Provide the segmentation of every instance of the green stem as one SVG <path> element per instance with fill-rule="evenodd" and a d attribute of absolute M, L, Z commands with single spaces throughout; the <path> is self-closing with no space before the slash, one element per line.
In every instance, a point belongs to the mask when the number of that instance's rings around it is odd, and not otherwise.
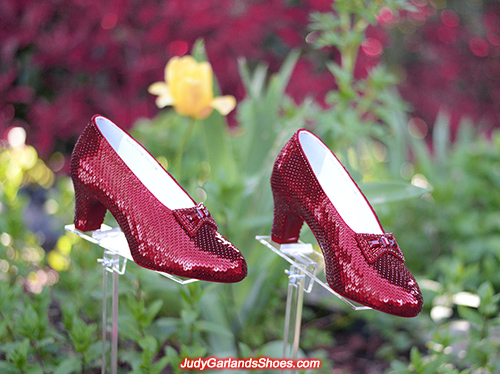
<path fill-rule="evenodd" d="M 182 138 L 178 149 L 176 158 L 175 163 L 175 178 L 180 179 L 181 173 L 181 166 L 183 151 L 189 137 L 193 129 L 196 122 L 196 118 L 191 118 L 191 120 Z"/>
<path fill-rule="evenodd" d="M 229 321 L 231 321 L 230 326 L 231 330 L 233 333 L 233 344 L 237 353 L 240 358 L 241 355 L 240 347 L 238 343 L 240 340 L 240 334 L 242 328 L 235 307 L 236 303 L 235 302 L 235 298 L 233 290 L 233 286 L 227 283 L 225 286 L 227 292 L 223 292 L 223 296 L 228 296 L 225 297 L 226 313 L 228 317 Z"/>
<path fill-rule="evenodd" d="M 361 37 L 357 38 L 360 40 L 365 40 L 365 33 L 368 26 L 368 23 L 361 17 L 354 15 L 351 21 L 351 14 L 341 14 L 341 25 L 342 33 L 346 36 L 350 33 L 354 33 Z M 342 65 L 344 69 L 350 72 L 353 77 L 354 73 L 354 69 L 361 42 L 358 43 L 352 40 L 352 43 L 340 49 L 342 57 Z"/>
<path fill-rule="evenodd" d="M 85 368 L 86 370 L 85 363 L 85 355 L 86 354 L 82 353 L 82 357 L 81 374 L 85 374 Z"/>
<path fill-rule="evenodd" d="M 488 317 L 484 316 L 483 319 L 483 323 L 481 329 L 481 340 L 486 339 L 488 335 Z"/>
<path fill-rule="evenodd" d="M 351 76 L 354 76 L 354 68 L 359 46 L 358 44 L 354 44 L 348 46 L 344 49 L 341 51 L 342 59 L 342 64 L 343 68 L 351 74 Z"/>

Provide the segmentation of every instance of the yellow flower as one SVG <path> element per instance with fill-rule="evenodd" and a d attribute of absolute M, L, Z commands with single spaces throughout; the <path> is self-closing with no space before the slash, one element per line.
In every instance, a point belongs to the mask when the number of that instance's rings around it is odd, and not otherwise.
<path fill-rule="evenodd" d="M 170 59 L 165 68 L 165 81 L 153 83 L 147 90 L 152 94 L 157 95 L 156 104 L 160 109 L 169 105 L 173 105 L 175 110 L 180 114 L 200 119 L 204 119 L 210 115 L 213 109 L 219 111 L 222 115 L 226 115 L 233 110 L 236 104 L 235 98 L 231 95 L 216 97 L 214 99 L 213 86 L 213 72 L 211 66 L 208 62 L 202 62 L 198 63 L 192 56 L 186 56 L 182 57 L 174 57 Z"/>

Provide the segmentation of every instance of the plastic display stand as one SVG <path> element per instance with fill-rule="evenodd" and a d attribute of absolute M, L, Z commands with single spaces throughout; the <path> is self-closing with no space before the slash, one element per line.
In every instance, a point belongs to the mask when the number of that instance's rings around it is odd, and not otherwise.
<path fill-rule="evenodd" d="M 107 353 L 106 345 L 107 341 L 108 323 L 107 300 L 108 274 L 111 273 L 112 279 L 112 308 L 110 364 L 111 374 L 117 374 L 118 330 L 118 298 L 119 276 L 125 273 L 128 259 L 133 261 L 125 236 L 119 228 L 112 228 L 103 224 L 99 230 L 84 232 L 76 229 L 74 225 L 69 225 L 65 226 L 65 230 L 76 234 L 82 238 L 92 243 L 99 245 L 104 249 L 103 258 L 96 261 L 103 266 L 103 292 L 102 315 L 102 340 L 103 344 L 102 348 L 103 352 L 101 373 L 105 374 L 107 363 L 106 361 Z M 182 285 L 199 281 L 195 279 L 185 279 L 169 274 L 156 271 L 161 275 L 169 279 Z"/>
<path fill-rule="evenodd" d="M 319 265 L 323 262 L 323 255 L 313 250 L 312 244 L 306 243 L 297 243 L 280 245 L 272 241 L 270 236 L 256 236 L 257 240 L 278 255 L 290 263 L 290 268 L 285 271 L 289 279 L 287 296 L 283 344 L 283 358 L 291 358 L 297 361 L 299 346 L 304 292 L 310 293 L 315 282 L 356 311 L 372 309 L 365 306 L 361 306 L 342 296 L 330 288 L 329 285 L 317 277 L 317 275 L 321 269 Z"/>

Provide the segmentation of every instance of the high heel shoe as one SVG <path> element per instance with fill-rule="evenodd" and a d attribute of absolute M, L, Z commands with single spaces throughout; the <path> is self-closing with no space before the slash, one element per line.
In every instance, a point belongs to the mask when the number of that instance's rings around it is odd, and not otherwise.
<path fill-rule="evenodd" d="M 274 215 L 271 234 L 274 242 L 280 244 L 297 242 L 302 224 L 306 222 L 315 236 L 324 254 L 326 278 L 330 287 L 339 294 L 366 306 L 394 315 L 406 317 L 413 317 L 419 314 L 422 308 L 423 300 L 422 295 L 414 278 L 404 265 L 404 257 L 393 235 L 384 231 L 375 213 L 365 197 L 340 162 L 321 140 L 307 130 L 299 130 L 293 136 L 279 154 L 274 165 L 271 180 L 274 202 Z"/>
<path fill-rule="evenodd" d="M 96 230 L 100 228 L 107 210 L 111 212 L 125 235 L 134 261 L 142 267 L 184 277 L 227 283 L 240 281 L 246 276 L 247 270 L 246 263 L 240 251 L 220 234 L 216 223 L 204 205 L 195 203 L 164 168 L 138 143 L 126 133 L 105 117 L 96 115 L 91 120 L 77 141 L 71 159 L 71 174 L 75 190 L 75 228 L 82 231 Z"/>

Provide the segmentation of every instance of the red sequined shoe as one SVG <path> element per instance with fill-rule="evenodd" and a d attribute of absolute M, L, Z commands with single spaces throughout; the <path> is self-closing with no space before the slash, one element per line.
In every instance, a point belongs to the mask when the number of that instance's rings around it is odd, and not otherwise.
<path fill-rule="evenodd" d="M 107 210 L 112 213 L 126 237 L 134 261 L 142 267 L 175 275 L 203 280 L 228 283 L 241 281 L 246 275 L 247 271 L 246 263 L 240 251 L 220 234 L 216 223 L 202 203 L 196 204 L 163 167 L 137 142 L 107 118 L 100 116 L 94 116 L 81 135 L 76 144 L 71 159 L 71 174 L 75 190 L 75 228 L 82 231 L 96 230 L 100 228 Z"/>
<path fill-rule="evenodd" d="M 279 154 L 274 165 L 271 180 L 274 202 L 274 216 L 272 228 L 272 240 L 279 244 L 297 242 L 302 224 L 306 222 L 315 236 L 324 254 L 326 278 L 331 288 L 339 294 L 364 305 L 394 315 L 412 318 L 421 312 L 423 297 L 414 278 L 404 265 L 404 257 L 393 235 L 384 231 L 375 213 L 363 194 L 339 161 L 320 139 L 307 130 L 298 130 Z"/>

